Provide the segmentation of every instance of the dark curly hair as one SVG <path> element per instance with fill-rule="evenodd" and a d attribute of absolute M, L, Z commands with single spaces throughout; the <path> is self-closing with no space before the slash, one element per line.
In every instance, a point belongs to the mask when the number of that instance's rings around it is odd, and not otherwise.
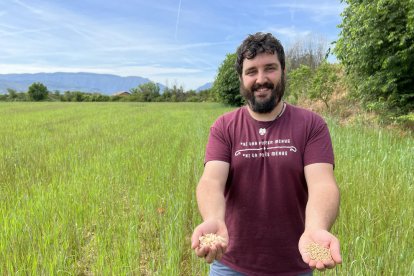
<path fill-rule="evenodd" d="M 259 32 L 255 34 L 248 36 L 237 49 L 237 59 L 235 64 L 235 68 L 240 77 L 242 75 L 243 63 L 245 58 L 249 59 L 253 59 L 257 55 L 262 53 L 277 54 L 277 55 L 283 71 L 285 68 L 285 55 L 283 47 L 278 39 L 277 39 L 270 33 L 265 33 Z"/>

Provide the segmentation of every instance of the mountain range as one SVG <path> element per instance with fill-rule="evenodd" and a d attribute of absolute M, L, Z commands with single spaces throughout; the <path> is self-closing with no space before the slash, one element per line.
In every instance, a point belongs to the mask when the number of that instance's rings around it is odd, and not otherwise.
<path fill-rule="evenodd" d="M 31 84 L 35 82 L 39 82 L 43 84 L 52 92 L 57 90 L 61 92 L 68 91 L 78 91 L 90 93 L 99 93 L 109 95 L 122 91 L 129 91 L 141 84 L 152 81 L 149 79 L 137 76 L 122 77 L 120 76 L 108 74 L 84 73 L 68 73 L 58 72 L 56 73 L 46 73 L 24 74 L 0 74 L 0 93 L 6 93 L 8 88 L 13 89 L 19 92 L 26 92 Z M 211 83 L 207 83 L 196 90 L 200 91 L 211 87 Z M 157 83 L 157 84 L 162 92 L 166 88 L 164 85 Z"/>
<path fill-rule="evenodd" d="M 209 89 L 213 86 L 213 82 L 209 82 L 197 88 L 196 91 L 199 92 L 203 90 L 205 90 Z"/>

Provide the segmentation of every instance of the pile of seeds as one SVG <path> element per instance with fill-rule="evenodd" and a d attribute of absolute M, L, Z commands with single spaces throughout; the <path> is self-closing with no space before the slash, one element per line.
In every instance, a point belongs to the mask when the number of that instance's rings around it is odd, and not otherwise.
<path fill-rule="evenodd" d="M 218 235 L 212 233 L 201 236 L 199 239 L 200 243 L 200 247 L 208 246 L 209 247 L 213 246 L 215 244 L 221 243 L 225 243 L 225 239 L 222 237 Z"/>
<path fill-rule="evenodd" d="M 307 252 L 312 260 L 320 261 L 327 260 L 332 260 L 332 257 L 329 249 L 322 246 L 316 243 L 310 243 L 307 248 Z"/>

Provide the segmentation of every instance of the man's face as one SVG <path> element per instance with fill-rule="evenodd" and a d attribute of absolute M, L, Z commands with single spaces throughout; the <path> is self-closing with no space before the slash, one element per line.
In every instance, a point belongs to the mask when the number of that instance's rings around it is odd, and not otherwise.
<path fill-rule="evenodd" d="M 261 113 L 268 113 L 272 111 L 280 101 L 285 89 L 284 73 L 276 54 L 261 53 L 252 59 L 244 59 L 241 80 L 240 91 L 247 101 L 250 107 L 254 112 Z"/>

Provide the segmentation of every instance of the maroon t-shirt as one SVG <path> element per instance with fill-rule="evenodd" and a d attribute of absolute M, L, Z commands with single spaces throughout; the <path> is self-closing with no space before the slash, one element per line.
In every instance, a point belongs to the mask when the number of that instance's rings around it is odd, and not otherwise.
<path fill-rule="evenodd" d="M 304 174 L 304 166 L 314 163 L 334 163 L 333 153 L 330 135 L 326 124 L 320 116 L 307 110 L 287 104 L 283 115 L 272 122 L 260 122 L 251 117 L 245 106 L 218 118 L 211 128 L 206 154 L 205 162 L 216 160 L 225 161 L 231 165 L 225 190 L 226 206 L 225 220 L 229 233 L 229 247 L 222 260 L 225 265 L 248 275 L 295 275 L 309 271 L 309 266 L 303 262 L 298 249 L 298 241 L 304 230 L 305 210 L 308 197 L 307 186 Z"/>

